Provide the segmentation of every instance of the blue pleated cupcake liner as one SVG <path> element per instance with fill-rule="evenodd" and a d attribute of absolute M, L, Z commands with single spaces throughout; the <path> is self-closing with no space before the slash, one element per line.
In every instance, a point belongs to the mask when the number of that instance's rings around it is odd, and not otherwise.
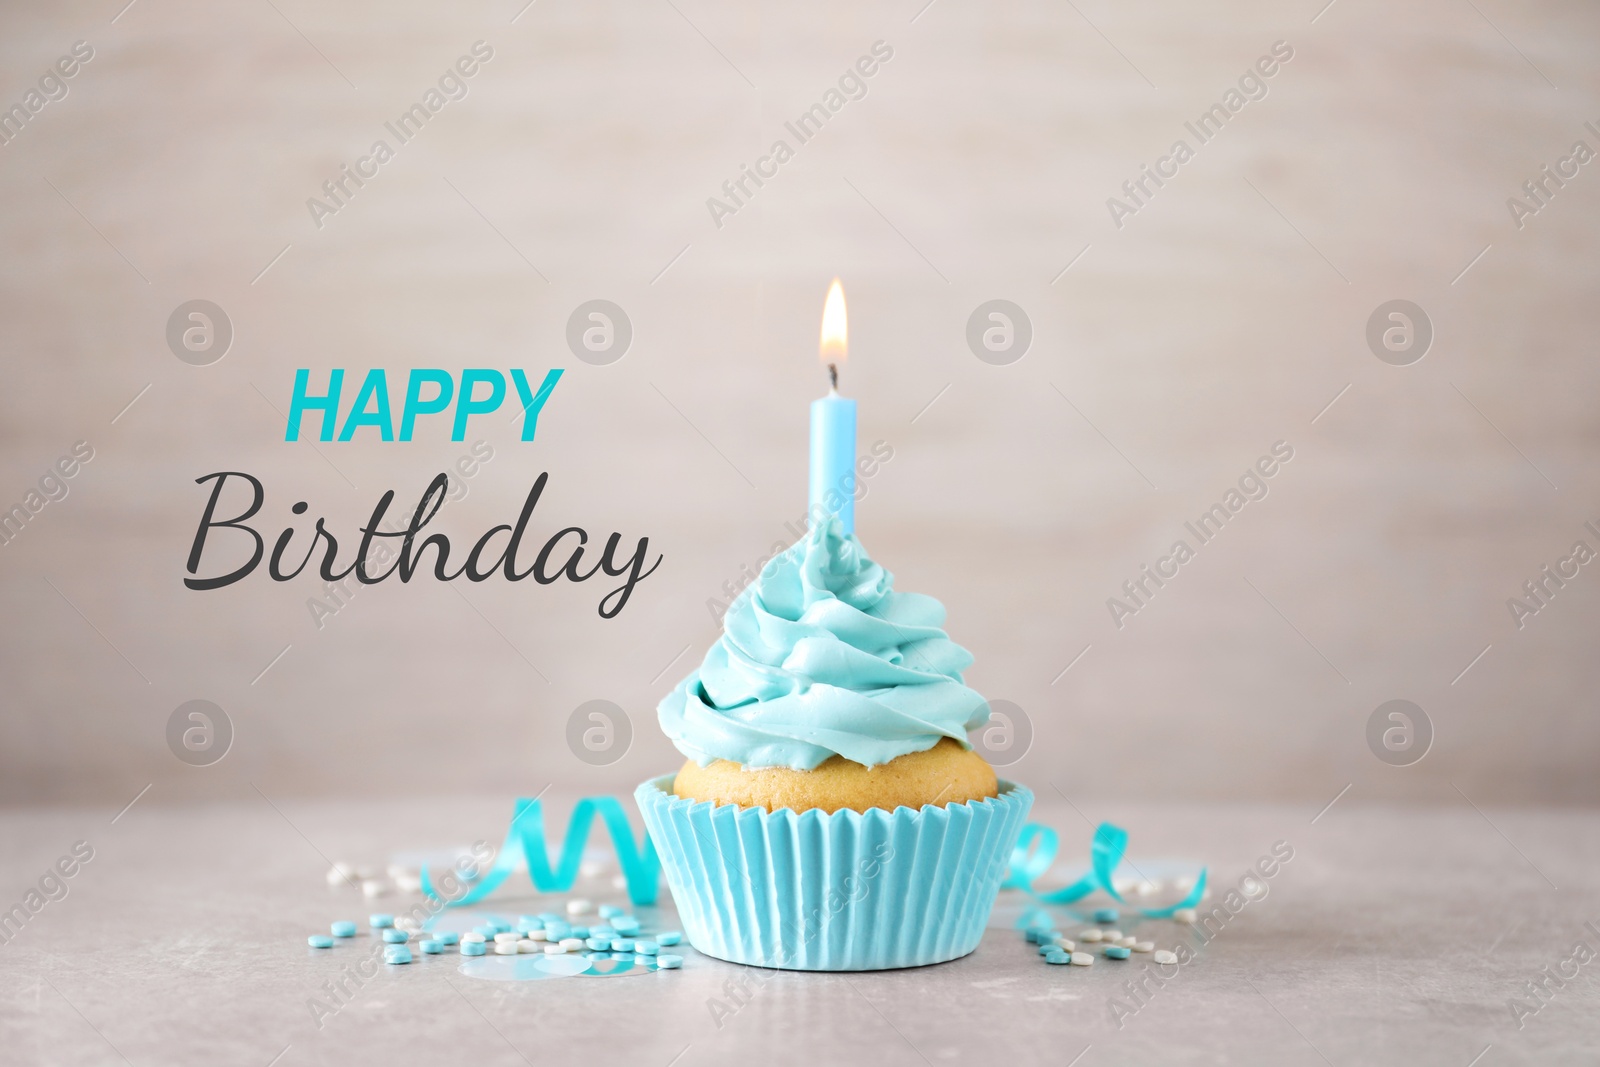
<path fill-rule="evenodd" d="M 634 795 L 660 857 L 689 942 L 702 953 L 731 962 L 783 969 L 826 971 L 878 970 L 934 964 L 965 956 L 977 948 L 1034 796 L 1025 786 L 1001 781 L 997 798 L 912 810 L 774 811 L 682 799 L 672 794 L 673 775 L 642 782 Z"/>

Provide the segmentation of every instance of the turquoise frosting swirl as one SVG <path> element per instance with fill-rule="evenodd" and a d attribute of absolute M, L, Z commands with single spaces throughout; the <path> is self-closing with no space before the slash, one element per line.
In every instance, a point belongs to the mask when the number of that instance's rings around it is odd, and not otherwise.
<path fill-rule="evenodd" d="M 930 748 L 947 736 L 968 747 L 966 732 L 986 723 L 989 715 L 985 699 L 962 683 L 962 674 L 973 658 L 941 629 L 946 613 L 940 601 L 925 595 L 893 592 L 893 575 L 869 558 L 859 541 L 833 518 L 773 559 L 727 609 L 723 633 L 701 662 L 657 707 L 662 729 L 683 754 L 703 765 L 722 758 L 750 768 L 777 767 L 810 770 L 835 754 L 869 767 Z"/>

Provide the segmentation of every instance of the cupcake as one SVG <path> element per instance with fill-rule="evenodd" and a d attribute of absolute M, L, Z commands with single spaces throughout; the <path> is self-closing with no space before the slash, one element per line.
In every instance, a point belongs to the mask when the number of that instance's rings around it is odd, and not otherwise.
<path fill-rule="evenodd" d="M 1033 796 L 1026 788 L 1002 781 L 966 741 L 967 732 L 988 721 L 987 703 L 961 680 L 972 657 L 943 632 L 944 607 L 932 597 L 892 591 L 893 579 L 834 518 L 774 559 L 727 610 L 723 634 L 702 661 L 658 706 L 662 729 L 688 759 L 678 773 L 644 782 L 635 793 L 693 946 L 709 955 L 739 963 L 803 970 L 866 970 L 930 964 L 964 956 L 977 946 Z"/>

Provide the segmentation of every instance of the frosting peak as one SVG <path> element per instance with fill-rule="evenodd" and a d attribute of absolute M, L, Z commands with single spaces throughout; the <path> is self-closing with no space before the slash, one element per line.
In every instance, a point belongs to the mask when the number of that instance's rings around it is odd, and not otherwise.
<path fill-rule="evenodd" d="M 786 767 L 808 771 L 835 754 L 870 767 L 932 747 L 945 736 L 967 745 L 966 732 L 988 721 L 987 703 L 961 680 L 973 657 L 941 630 L 946 609 L 932 596 L 893 592 L 893 575 L 870 559 L 854 535 L 845 535 L 837 519 L 829 519 L 769 563 L 755 581 L 735 599 L 724 617 L 724 632 L 702 661 L 658 706 L 660 725 L 681 752 L 703 765 L 722 758 L 749 767 Z"/>

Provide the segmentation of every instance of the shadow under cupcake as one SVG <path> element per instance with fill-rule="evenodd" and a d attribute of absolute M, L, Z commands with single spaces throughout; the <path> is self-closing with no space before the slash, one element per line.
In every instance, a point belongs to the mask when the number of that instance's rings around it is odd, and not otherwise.
<path fill-rule="evenodd" d="M 785 969 L 840 971 L 897 968 L 948 961 L 971 953 L 979 942 L 1033 797 L 1025 787 L 997 779 L 991 767 L 966 744 L 966 733 L 988 721 L 988 705 L 960 679 L 972 657 L 943 632 L 944 607 L 932 597 L 892 591 L 892 577 L 833 519 L 775 558 L 727 610 L 722 637 L 658 708 L 663 730 L 689 759 L 678 772 L 641 783 L 635 796 L 661 859 L 688 938 L 702 953 L 733 962 Z"/>

